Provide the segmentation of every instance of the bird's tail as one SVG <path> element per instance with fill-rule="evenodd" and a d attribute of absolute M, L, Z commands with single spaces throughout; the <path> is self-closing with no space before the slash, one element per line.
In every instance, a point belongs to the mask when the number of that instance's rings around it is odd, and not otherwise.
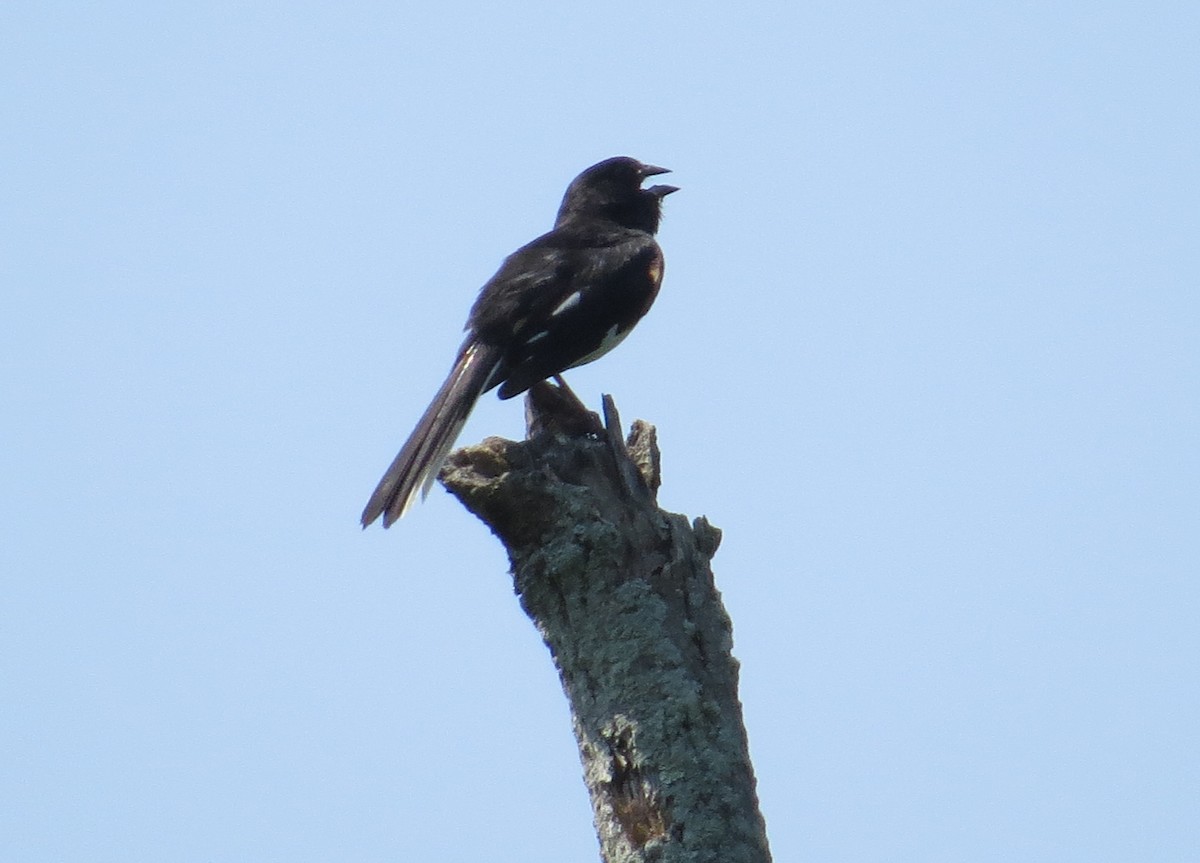
<path fill-rule="evenodd" d="M 427 494 L 442 463 L 449 452 L 478 399 L 488 386 L 500 360 L 500 353 L 496 348 L 471 341 L 464 347 L 447 379 L 417 424 L 413 432 L 383 476 L 362 513 L 361 521 L 365 529 L 382 514 L 384 528 L 388 527 L 406 513 L 419 495 Z"/>

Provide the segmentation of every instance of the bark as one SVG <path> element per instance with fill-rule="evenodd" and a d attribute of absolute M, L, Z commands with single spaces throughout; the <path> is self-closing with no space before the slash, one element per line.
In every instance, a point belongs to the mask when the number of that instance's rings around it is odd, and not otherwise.
<path fill-rule="evenodd" d="M 731 654 L 731 624 L 715 587 L 709 563 L 721 536 L 703 517 L 693 521 L 658 509 L 659 461 L 653 426 L 637 421 L 626 443 L 612 401 L 605 397 L 607 427 L 564 391 L 544 383 L 531 392 L 528 404 L 530 438 L 522 443 L 492 438 L 453 453 L 440 474 L 445 486 L 490 527 L 508 550 L 517 595 L 550 649 L 570 705 L 603 858 L 608 863 L 639 861 L 759 863 L 770 859 L 737 693 L 738 664 Z"/>

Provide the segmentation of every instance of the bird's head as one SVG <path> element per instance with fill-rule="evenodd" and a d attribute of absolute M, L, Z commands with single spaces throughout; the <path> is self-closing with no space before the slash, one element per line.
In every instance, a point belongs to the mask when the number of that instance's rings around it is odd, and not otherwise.
<path fill-rule="evenodd" d="M 656 185 L 643 189 L 642 184 L 647 177 L 669 173 L 668 169 L 644 163 L 629 157 L 620 156 L 607 159 L 588 168 L 575 178 L 566 191 L 558 214 L 557 225 L 576 219 L 602 219 L 614 222 L 622 226 L 654 233 L 657 229 L 661 216 L 662 199 L 679 188 L 671 185 Z"/>

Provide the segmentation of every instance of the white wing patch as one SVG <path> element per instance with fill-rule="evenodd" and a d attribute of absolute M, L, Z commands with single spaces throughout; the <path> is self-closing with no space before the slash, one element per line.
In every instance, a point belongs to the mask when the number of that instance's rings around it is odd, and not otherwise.
<path fill-rule="evenodd" d="M 581 291 L 576 291 L 568 296 L 557 306 L 551 311 L 550 316 L 554 317 L 563 313 L 579 305 L 581 298 Z"/>

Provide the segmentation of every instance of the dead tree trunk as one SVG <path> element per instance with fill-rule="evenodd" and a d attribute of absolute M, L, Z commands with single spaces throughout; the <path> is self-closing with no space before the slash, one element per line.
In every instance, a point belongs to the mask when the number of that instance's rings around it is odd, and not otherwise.
<path fill-rule="evenodd" d="M 660 862 L 762 863 L 770 859 L 737 693 L 738 664 L 731 654 L 731 626 L 708 566 L 721 534 L 702 517 L 692 522 L 657 508 L 658 456 L 653 427 L 637 421 L 626 443 L 610 399 L 605 398 L 606 430 L 594 415 L 546 383 L 532 390 L 528 403 L 530 438 L 522 443 L 492 438 L 453 453 L 440 474 L 445 486 L 492 529 L 508 550 L 517 595 L 550 649 L 570 705 L 603 858 L 607 863 Z"/>

